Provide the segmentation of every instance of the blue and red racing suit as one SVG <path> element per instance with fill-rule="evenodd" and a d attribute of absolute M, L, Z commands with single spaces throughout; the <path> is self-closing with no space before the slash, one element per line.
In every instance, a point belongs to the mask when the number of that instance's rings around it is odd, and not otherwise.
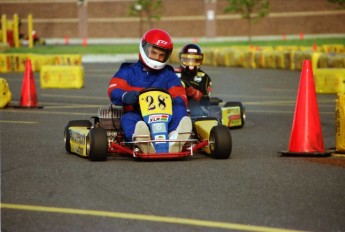
<path fill-rule="evenodd" d="M 137 105 L 125 105 L 122 100 L 122 97 L 125 92 L 134 91 L 138 91 L 148 88 L 162 88 L 168 91 L 172 97 L 173 107 L 173 114 L 172 119 L 168 127 L 168 132 L 175 130 L 179 124 L 180 120 L 187 115 L 187 99 L 185 90 L 181 83 L 180 79 L 176 75 L 173 68 L 167 64 L 162 70 L 148 70 L 140 60 L 136 63 L 123 63 L 110 81 L 108 89 L 108 96 L 113 104 L 124 106 L 124 110 L 125 112 L 121 118 L 121 125 L 124 132 L 125 138 L 128 141 L 132 141 L 132 137 L 134 132 L 136 123 L 142 119 L 139 106 Z"/>

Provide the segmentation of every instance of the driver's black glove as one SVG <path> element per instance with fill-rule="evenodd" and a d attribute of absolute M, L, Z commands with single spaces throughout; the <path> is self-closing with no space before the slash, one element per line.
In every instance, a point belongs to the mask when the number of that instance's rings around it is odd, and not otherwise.
<path fill-rule="evenodd" d="M 127 92 L 123 94 L 122 98 L 122 102 L 126 105 L 132 105 L 138 102 L 138 100 L 139 92 L 135 91 L 129 91 L 131 92 Z"/>

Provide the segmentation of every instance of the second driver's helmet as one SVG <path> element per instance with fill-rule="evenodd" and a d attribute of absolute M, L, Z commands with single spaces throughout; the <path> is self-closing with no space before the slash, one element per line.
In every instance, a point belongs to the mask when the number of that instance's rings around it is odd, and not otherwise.
<path fill-rule="evenodd" d="M 181 65 L 184 69 L 188 68 L 190 72 L 191 70 L 196 71 L 197 67 L 201 65 L 203 61 L 203 56 L 204 58 L 201 48 L 196 44 L 186 44 L 181 50 L 179 54 L 180 63 Z"/>
<path fill-rule="evenodd" d="M 171 38 L 169 34 L 165 31 L 161 29 L 151 29 L 145 33 L 141 39 L 139 47 L 139 56 L 140 60 L 144 63 L 144 65 L 151 69 L 158 70 L 163 69 L 166 64 L 167 63 L 173 49 L 173 43 Z M 160 61 L 152 59 L 149 55 L 151 46 L 159 49 L 165 51 L 165 56 L 164 60 Z"/>

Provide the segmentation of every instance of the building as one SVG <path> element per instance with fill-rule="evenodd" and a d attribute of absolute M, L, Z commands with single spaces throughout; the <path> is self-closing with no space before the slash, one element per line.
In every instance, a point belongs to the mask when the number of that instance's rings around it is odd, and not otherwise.
<path fill-rule="evenodd" d="M 28 14 L 33 14 L 34 28 L 41 38 L 63 38 L 67 36 L 71 38 L 136 38 L 149 28 L 146 20 L 140 23 L 139 17 L 128 16 L 129 7 L 136 0 L 33 0 L 0 0 L 0 13 L 10 19 L 16 14 L 21 18 L 22 24 L 21 30 L 25 33 Z M 165 29 L 174 37 L 215 37 L 248 36 L 248 23 L 237 14 L 224 13 L 224 9 L 228 4 L 228 0 L 163 0 L 162 14 L 160 21 L 154 21 L 153 26 Z M 345 10 L 338 5 L 331 3 L 326 0 L 270 0 L 270 14 L 252 27 L 252 36 L 269 35 L 274 35 L 307 34 L 332 34 L 345 33 Z"/>

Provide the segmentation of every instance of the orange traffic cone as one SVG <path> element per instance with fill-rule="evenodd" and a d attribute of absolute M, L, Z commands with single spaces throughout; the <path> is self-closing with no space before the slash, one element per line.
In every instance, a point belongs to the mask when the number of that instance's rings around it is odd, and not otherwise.
<path fill-rule="evenodd" d="M 83 46 L 86 47 L 87 47 L 87 38 L 83 38 L 82 43 Z"/>
<path fill-rule="evenodd" d="M 324 145 L 319 114 L 314 81 L 313 76 L 311 62 L 310 60 L 304 60 L 300 80 L 295 109 L 288 151 L 279 152 L 285 156 L 328 156 L 333 152 L 325 150 Z"/>
<path fill-rule="evenodd" d="M 304 33 L 302 32 L 300 32 L 300 40 L 304 40 Z"/>
<path fill-rule="evenodd" d="M 32 60 L 28 59 L 26 61 L 26 66 L 23 80 L 21 96 L 19 106 L 21 108 L 42 108 L 38 106 L 36 91 L 35 85 L 33 72 L 32 68 L 31 61 Z"/>

